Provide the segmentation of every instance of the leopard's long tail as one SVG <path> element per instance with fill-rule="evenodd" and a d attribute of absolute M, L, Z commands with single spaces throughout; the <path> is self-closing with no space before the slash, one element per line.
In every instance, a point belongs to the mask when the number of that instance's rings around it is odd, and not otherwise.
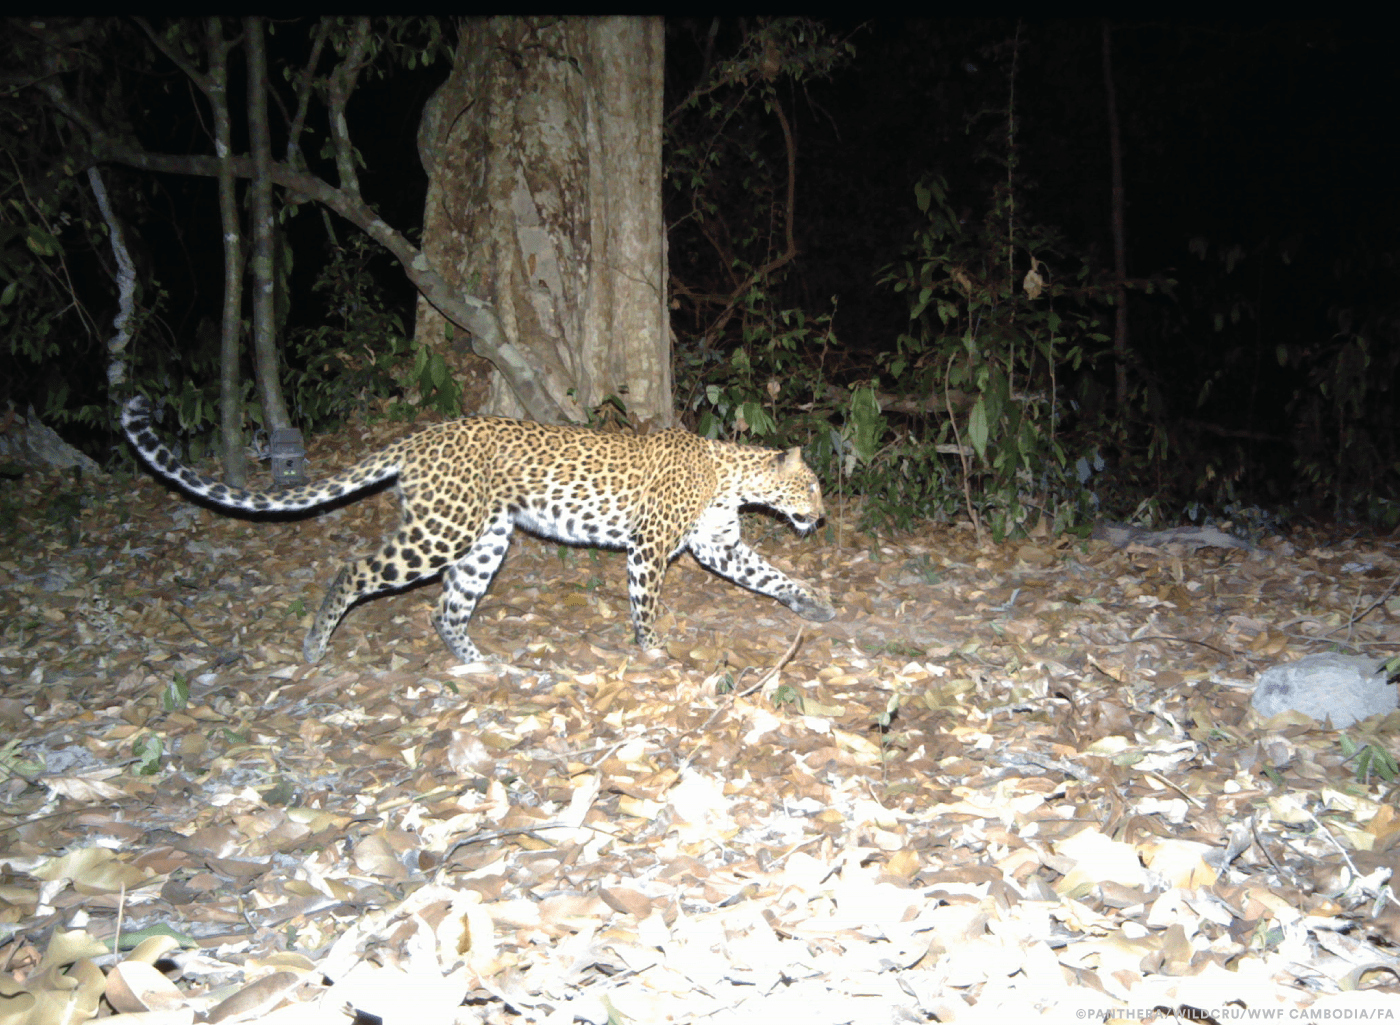
<path fill-rule="evenodd" d="M 123 409 L 122 424 L 127 437 L 152 469 L 190 493 L 229 508 L 252 512 L 302 511 L 324 505 L 397 475 L 400 469 L 398 445 L 393 445 L 322 481 L 274 492 L 266 492 L 231 486 L 203 475 L 181 462 L 171 450 L 163 444 L 152 429 L 149 403 L 142 395 L 128 400 Z"/>

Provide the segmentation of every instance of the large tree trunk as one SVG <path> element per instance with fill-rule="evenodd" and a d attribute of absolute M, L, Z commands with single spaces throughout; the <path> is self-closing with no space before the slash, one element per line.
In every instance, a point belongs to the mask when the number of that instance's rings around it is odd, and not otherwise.
<path fill-rule="evenodd" d="M 465 24 L 450 77 L 429 103 L 420 133 L 420 151 L 430 177 L 422 250 L 450 285 L 493 302 L 505 339 L 565 418 L 582 422 L 593 408 L 616 396 L 636 419 L 666 426 L 672 422 L 670 338 L 665 289 L 665 238 L 661 210 L 661 132 L 664 40 L 661 20 L 654 18 L 561 19 L 501 17 Z M 464 382 L 483 371 L 460 338 L 449 341 L 442 315 L 420 298 L 416 327 L 418 341 L 438 351 Z M 519 417 L 525 409 L 500 374 L 491 372 L 486 412 Z"/>

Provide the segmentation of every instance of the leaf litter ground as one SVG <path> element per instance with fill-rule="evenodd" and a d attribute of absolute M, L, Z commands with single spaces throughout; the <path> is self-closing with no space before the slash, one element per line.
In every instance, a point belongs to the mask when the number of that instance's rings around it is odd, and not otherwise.
<path fill-rule="evenodd" d="M 1338 732 L 1299 717 L 1262 724 L 1247 705 L 1257 671 L 1331 646 L 1385 657 L 1400 648 L 1399 556 L 1390 539 L 1268 538 L 1259 553 L 1125 549 L 1069 538 L 976 547 L 968 530 L 942 525 L 891 540 L 855 533 L 843 508 L 809 540 L 757 515 L 745 531 L 771 561 L 828 589 L 841 615 L 812 625 L 680 558 L 665 580 L 665 658 L 632 645 L 621 554 L 553 545 L 520 534 L 472 625 L 476 643 L 514 669 L 463 672 L 444 651 L 429 622 L 437 584 L 363 603 L 346 617 L 321 665 L 306 666 L 299 651 L 308 618 L 341 559 L 370 549 L 396 520 L 390 493 L 302 521 L 252 522 L 203 510 L 145 477 L 80 483 L 55 472 L 3 484 L 1 574 L 0 1025 L 111 1018 L 136 1022 L 743 1022 L 998 1021 L 1020 1017 L 1219 1021 L 1291 1013 L 1387 1018 L 1400 991 L 1400 919 L 1389 894 L 1400 838 L 1395 785 L 1356 773 L 1355 749 L 1396 752 L 1397 715 Z M 318 466 L 340 465 L 393 433 L 386 425 L 317 444 Z"/>

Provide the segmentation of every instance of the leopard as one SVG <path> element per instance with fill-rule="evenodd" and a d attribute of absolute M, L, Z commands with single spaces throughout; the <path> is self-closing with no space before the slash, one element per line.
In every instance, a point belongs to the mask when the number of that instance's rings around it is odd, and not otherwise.
<path fill-rule="evenodd" d="M 739 512 L 747 506 L 764 506 L 786 518 L 799 535 L 811 533 L 825 515 L 820 483 L 797 446 L 783 451 L 700 436 L 678 427 L 640 435 L 487 416 L 471 416 L 438 423 L 407 435 L 320 481 L 267 492 L 223 483 L 181 462 L 153 429 L 151 403 L 139 394 L 124 404 L 121 423 L 128 439 L 150 469 L 183 491 L 223 509 L 250 514 L 299 513 L 338 503 L 394 479 L 399 505 L 399 522 L 373 554 L 342 563 L 304 637 L 303 656 L 312 665 L 324 658 L 333 632 L 352 605 L 384 592 L 400 590 L 441 575 L 443 588 L 431 620 L 450 654 L 463 663 L 490 663 L 467 634 L 472 616 L 503 560 L 515 528 L 571 545 L 625 549 L 631 622 L 636 643 L 646 650 L 663 647 L 657 628 L 662 580 L 670 563 L 686 549 L 705 568 L 754 592 L 771 597 L 810 622 L 831 621 L 838 613 L 809 583 L 787 576 L 742 541 Z"/>

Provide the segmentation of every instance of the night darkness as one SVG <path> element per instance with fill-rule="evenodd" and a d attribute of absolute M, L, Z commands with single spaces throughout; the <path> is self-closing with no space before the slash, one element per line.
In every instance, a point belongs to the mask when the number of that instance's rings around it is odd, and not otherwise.
<path fill-rule="evenodd" d="M 1113 67 L 1123 139 L 1128 276 L 1170 285 L 1130 294 L 1130 334 L 1136 400 L 1130 413 L 1109 410 L 1110 362 L 1066 376 L 1089 439 L 1088 415 L 1114 419 L 1124 465 L 1152 431 L 1164 432 L 1203 466 L 1228 448 L 1239 499 L 1320 514 L 1365 514 L 1368 500 L 1397 498 L 1393 388 L 1397 354 L 1397 205 L 1387 106 L 1397 81 L 1386 33 L 1359 24 L 1142 22 L 1113 25 Z M 1002 143 L 1009 86 L 1016 90 L 1019 219 L 1057 232 L 1052 273 L 1106 278 L 1112 271 L 1109 152 L 1100 22 L 962 21 L 824 23 L 827 34 L 853 42 L 856 56 L 828 77 L 778 83 L 797 144 L 795 223 L 799 256 L 772 285 L 778 303 L 819 316 L 836 296 L 842 386 L 877 377 L 875 358 L 910 328 L 907 297 L 878 282 L 885 269 L 900 264 L 918 223 L 913 187 L 934 174 L 947 183 L 949 204 L 971 222 L 983 218 L 1005 169 Z M 126 197 L 139 268 L 168 294 L 159 329 L 176 345 L 218 314 L 222 270 L 214 182 L 112 167 L 109 175 Z M 414 139 L 423 103 L 449 71 L 444 61 L 362 82 L 350 106 L 351 132 L 366 161 L 361 184 L 367 200 L 401 231 L 421 223 L 426 183 Z M 150 151 L 209 153 L 207 127 L 178 70 L 122 69 L 135 134 Z M 309 289 L 326 256 L 324 219 L 310 204 L 285 223 L 295 260 L 288 327 L 314 325 L 325 313 Z M 667 24 L 667 111 L 690 89 L 701 69 L 708 22 L 679 19 Z M 672 273 L 696 288 L 723 285 L 703 246 L 682 227 L 670 235 Z M 71 264 L 105 331 L 113 301 L 101 258 L 74 252 Z M 786 169 L 773 119 L 754 109 L 732 123 L 773 168 Z M 414 292 L 387 256 L 372 266 L 387 301 L 411 326 Z M 1303 488 L 1309 459 L 1348 462 L 1352 444 L 1365 454 L 1330 486 Z M 1161 487 L 1177 501 L 1193 500 L 1191 480 L 1169 480 L 1159 470 L 1132 477 L 1136 487 Z M 7 399 L 45 385 L 7 351 Z M 291 57 L 305 45 L 305 28 L 292 22 L 272 38 L 272 58 Z M 34 103 L 11 89 L 10 139 Z M 682 350 L 704 315 L 700 309 L 676 316 Z M 736 45 L 746 25 L 724 24 L 714 46 Z M 1308 441 L 1312 422 L 1342 433 Z M 1366 356 L 1344 374 L 1347 345 Z M 235 55 L 233 91 L 241 98 L 241 59 Z M 668 181 L 667 218 L 680 208 Z M 311 169 L 334 181 L 329 161 Z"/>
<path fill-rule="evenodd" d="M 1183 304 L 1224 298 L 1193 294 L 1203 284 L 1189 242 L 1202 237 L 1215 250 L 1238 245 L 1251 254 L 1266 246 L 1293 252 L 1292 265 L 1266 260 L 1250 283 L 1261 317 L 1260 333 L 1273 341 L 1327 336 L 1330 307 L 1383 302 L 1346 273 L 1357 261 L 1395 251 L 1399 222 L 1388 136 L 1376 118 L 1375 99 L 1393 92 L 1398 77 L 1378 35 L 1358 26 L 1142 23 L 1114 26 L 1114 68 L 1123 128 L 1130 275 L 1168 272 L 1180 279 Z M 966 131 L 966 121 L 977 108 L 1005 101 L 1004 62 L 986 56 L 986 49 L 1012 37 L 1015 23 L 869 23 L 854 33 L 859 55 L 835 80 L 810 87 L 814 102 L 832 121 L 805 111 L 801 171 L 804 266 L 819 293 L 834 288 L 861 305 L 861 324 L 845 328 L 873 347 L 901 327 L 901 307 L 865 285 L 908 239 L 915 180 L 928 169 L 945 174 L 963 206 L 978 207 L 994 169 L 977 159 L 990 123 Z M 1092 251 L 1105 266 L 1111 262 L 1108 147 L 1098 23 L 1023 24 L 1018 96 L 1023 170 L 1031 183 L 1026 218 L 1058 226 L 1071 248 Z M 819 236 L 806 226 L 811 218 L 822 225 Z"/>

